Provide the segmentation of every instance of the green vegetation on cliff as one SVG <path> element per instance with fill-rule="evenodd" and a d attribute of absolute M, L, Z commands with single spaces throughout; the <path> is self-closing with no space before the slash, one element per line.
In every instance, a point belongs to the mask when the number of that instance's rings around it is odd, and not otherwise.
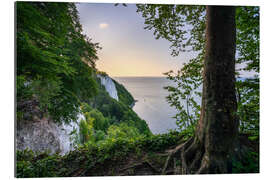
<path fill-rule="evenodd" d="M 178 132 L 172 132 L 168 134 L 151 136 L 147 137 L 143 135 L 137 136 L 137 134 L 128 130 L 124 133 L 120 133 L 118 128 L 111 128 L 109 134 L 109 138 L 97 144 L 93 143 L 84 145 L 79 147 L 75 150 L 64 156 L 61 156 L 57 154 L 49 155 L 46 153 L 34 153 L 28 150 L 17 152 L 17 177 L 51 177 L 60 176 L 60 177 L 75 176 L 118 175 L 113 173 L 114 169 L 118 171 L 119 164 L 127 165 L 128 159 L 132 157 L 135 159 L 138 158 L 142 158 L 146 153 L 151 154 L 164 151 L 166 148 L 175 146 L 182 140 L 183 136 L 180 136 Z M 119 128 L 128 128 L 129 127 L 119 126 Z"/>
<path fill-rule="evenodd" d="M 121 85 L 114 81 L 119 97 L 119 101 L 111 98 L 97 76 L 99 73 L 95 66 L 95 61 L 99 58 L 95 55 L 100 47 L 96 43 L 92 43 L 88 37 L 82 34 L 82 29 L 74 3 L 60 3 L 16 2 L 17 18 L 17 77 L 16 81 L 17 97 L 17 120 L 29 118 L 33 118 L 31 108 L 27 104 L 38 106 L 41 111 L 38 117 L 49 116 L 55 121 L 60 123 L 64 122 L 68 123 L 77 120 L 77 116 L 80 111 L 84 114 L 85 120 L 79 121 L 79 133 L 72 132 L 71 136 L 75 140 L 74 145 L 78 147 L 94 147 L 101 146 L 106 149 L 117 139 L 126 138 L 128 141 L 135 137 L 148 137 L 152 134 L 146 122 L 138 117 L 138 116 L 130 107 L 134 100 L 130 93 Z M 19 157 L 22 152 L 17 151 L 17 168 L 28 169 L 25 171 L 33 172 L 35 168 L 29 169 L 27 158 L 23 160 Z M 53 171 L 53 164 L 46 164 L 45 167 L 36 166 L 41 171 L 38 176 L 47 176 L 45 171 Z M 53 159 L 59 155 L 48 156 L 50 163 L 54 163 Z M 19 170 L 17 176 L 21 177 Z M 23 121 L 27 123 L 31 123 L 31 121 Z"/>
<path fill-rule="evenodd" d="M 93 77 L 93 73 L 95 70 L 95 61 L 99 58 L 95 55 L 99 48 L 98 44 L 94 43 L 86 36 L 82 34 L 82 28 L 78 16 L 75 4 L 71 3 L 18 2 L 16 3 L 17 27 L 16 41 L 17 45 L 16 49 L 17 55 L 17 76 L 16 81 L 17 103 L 18 101 L 17 112 L 18 118 L 23 118 L 24 108 L 23 110 L 19 103 L 29 100 L 37 100 L 42 111 L 48 113 L 55 121 L 59 122 L 63 121 L 68 122 L 75 120 L 79 111 L 80 101 L 90 98 L 97 94 L 97 84 Z"/>
<path fill-rule="evenodd" d="M 116 87 L 116 88 L 118 95 L 119 101 L 129 106 L 132 106 L 135 102 L 134 98 L 132 96 L 126 89 L 123 85 L 112 79 Z"/>
<path fill-rule="evenodd" d="M 123 134 L 119 134 L 118 129 L 111 128 L 110 137 L 97 144 L 86 144 L 63 156 L 57 154 L 51 155 L 47 153 L 34 153 L 28 150 L 17 152 L 17 164 L 16 169 L 17 173 L 17 177 L 67 177 L 90 176 L 108 176 L 131 175 L 150 175 L 171 174 L 182 174 L 174 170 L 181 167 L 181 163 L 178 156 L 174 157 L 174 163 L 168 164 L 168 171 L 162 172 L 164 166 L 171 152 L 181 144 L 187 140 L 189 136 L 187 134 L 176 132 L 172 132 L 160 135 L 153 135 L 148 137 L 144 136 L 133 136 L 131 132 L 126 132 L 130 135 Z M 252 141 L 248 140 L 247 136 L 241 134 L 241 145 L 239 145 L 239 151 L 238 156 L 235 156 L 232 161 L 232 173 L 250 173 L 259 172 L 258 161 L 258 144 Z"/>
<path fill-rule="evenodd" d="M 108 118 L 111 125 L 112 124 L 116 124 L 123 123 L 123 122 L 129 125 L 130 126 L 136 127 L 139 131 L 141 133 L 149 135 L 151 133 L 146 122 L 139 117 L 131 108 L 130 106 L 132 102 L 133 98 L 129 92 L 121 85 L 119 84 L 114 80 L 113 81 L 115 84 L 117 91 L 119 99 L 119 101 L 116 100 L 110 97 L 104 86 L 101 83 L 99 78 L 95 78 L 98 83 L 98 94 L 94 97 L 89 100 L 89 102 L 90 106 L 96 109 L 102 113 L 104 117 Z M 120 89 L 120 92 L 117 90 Z"/>
<path fill-rule="evenodd" d="M 24 119 L 26 110 L 22 103 L 28 101 L 35 101 L 43 112 L 40 116 L 48 115 L 58 122 L 66 122 L 75 121 L 80 110 L 86 118 L 79 123 L 79 134 L 75 138 L 75 150 L 63 156 L 58 154 L 40 153 L 34 153 L 30 150 L 16 151 L 16 177 L 34 177 L 120 175 L 167 174 L 180 174 L 183 167 L 179 150 L 182 143 L 191 143 L 187 140 L 194 132 L 199 115 L 200 107 L 187 97 L 201 81 L 202 60 L 205 52 L 201 48 L 204 43 L 203 35 L 205 26 L 204 17 L 201 21 L 193 21 L 193 16 L 201 15 L 200 12 L 204 12 L 204 7 L 199 8 L 199 13 L 188 13 L 190 19 L 198 29 L 191 33 L 193 38 L 199 38 L 193 47 L 200 50 L 199 56 L 191 61 L 181 69 L 185 75 L 180 78 L 181 74 L 169 76 L 171 80 L 185 82 L 191 77 L 194 88 L 187 83 L 183 92 L 179 87 L 171 90 L 170 103 L 178 108 L 181 113 L 176 116 L 179 126 L 188 128 L 180 132 L 172 132 L 161 135 L 152 135 L 145 121 L 139 118 L 137 114 L 130 108 L 134 100 L 130 93 L 120 84 L 113 80 L 118 93 L 119 101 L 110 97 L 97 76 L 98 72 L 95 66 L 95 62 L 98 58 L 96 54 L 99 48 L 98 44 L 92 42 L 89 38 L 82 34 L 82 29 L 74 3 L 16 2 L 17 20 L 17 32 L 16 36 L 17 46 L 17 76 L 16 80 L 17 104 L 17 120 Z M 246 172 L 259 172 L 258 144 L 259 134 L 259 77 L 249 80 L 237 83 L 238 97 L 238 109 L 237 113 L 240 117 L 240 132 L 245 134 L 239 134 L 239 138 L 236 144 L 237 152 L 230 161 L 233 173 Z M 258 8 L 240 8 L 237 12 L 239 35 L 238 42 L 254 36 L 249 36 L 250 32 L 245 31 L 248 23 L 247 19 L 253 18 L 258 23 Z M 256 46 L 258 39 L 254 44 L 250 42 L 245 46 L 239 47 L 241 57 L 239 61 L 245 61 L 245 55 L 250 56 L 251 62 L 247 62 L 246 70 L 254 70 L 259 73 L 259 59 L 256 51 L 255 56 L 249 47 Z M 197 113 L 193 117 L 183 109 L 179 101 L 179 95 L 191 103 Z M 169 6 L 160 6 L 160 12 L 166 12 L 164 16 L 152 16 L 166 19 L 168 10 L 174 10 Z M 159 6 L 154 5 L 148 7 L 152 10 Z M 151 23 L 159 23 L 164 21 L 151 21 Z M 161 34 L 168 38 L 168 32 Z M 154 11 L 145 11 L 152 15 Z M 173 18 L 168 18 L 174 22 L 170 25 L 175 25 Z M 185 10 L 179 6 L 178 11 Z M 168 28 L 163 26 L 157 26 L 157 28 Z M 259 27 L 255 23 L 253 29 Z M 259 34 L 256 30 L 255 38 Z"/>
<path fill-rule="evenodd" d="M 134 100 L 130 93 L 121 85 L 114 81 L 119 95 L 119 102 L 111 98 L 101 84 L 99 78 L 95 75 L 98 71 L 95 67 L 95 62 L 98 58 L 96 54 L 99 48 L 98 44 L 94 43 L 86 36 L 82 34 L 82 28 L 80 24 L 76 7 L 74 3 L 49 3 L 27 2 L 16 2 L 17 18 L 17 82 L 17 119 L 25 118 L 24 114 L 26 110 L 21 106 L 21 102 L 30 101 L 37 101 L 40 108 L 45 114 L 48 113 L 56 122 L 64 122 L 76 121 L 82 101 L 97 110 L 85 112 L 87 116 L 94 116 L 94 114 L 105 117 L 107 126 L 123 122 L 138 128 L 139 132 L 149 134 L 150 131 L 145 121 L 140 119 L 134 111 L 129 107 Z M 103 118 L 91 117 L 99 120 L 94 122 L 102 123 Z M 96 129 L 106 131 L 107 127 L 104 129 Z"/>

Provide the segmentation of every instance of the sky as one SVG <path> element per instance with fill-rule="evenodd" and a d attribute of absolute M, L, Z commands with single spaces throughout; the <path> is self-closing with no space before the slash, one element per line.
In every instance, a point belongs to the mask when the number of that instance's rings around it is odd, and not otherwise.
<path fill-rule="evenodd" d="M 127 8 L 120 4 L 117 6 L 111 3 L 77 3 L 76 5 L 79 13 L 80 21 L 82 25 L 84 33 L 96 43 L 100 43 L 102 49 L 98 51 L 99 60 L 96 62 L 98 70 L 106 72 L 110 77 L 145 76 L 165 76 L 162 74 L 171 70 L 175 71 L 180 70 L 185 62 L 195 57 L 196 53 L 192 52 L 182 52 L 176 57 L 171 57 L 170 42 L 164 39 L 156 40 L 153 34 L 153 31 L 145 30 L 144 18 L 140 14 L 136 12 L 136 4 L 127 4 Z M 241 72 L 241 77 L 250 77 L 254 76 L 255 72 Z M 236 70 L 245 66 L 244 65 L 237 65 Z"/>
<path fill-rule="evenodd" d="M 114 6 L 114 4 L 105 4 L 81 3 L 77 5 L 81 24 L 83 28 L 83 33 L 92 38 L 93 42 L 98 42 L 102 48 L 98 53 L 99 60 L 97 62 L 97 68 L 101 71 L 103 71 L 113 77 L 122 76 L 163 76 L 163 73 L 173 70 L 175 71 L 181 68 L 183 63 L 186 62 L 194 56 L 193 53 L 182 53 L 176 57 L 171 57 L 170 44 L 167 40 L 161 39 L 157 40 L 154 38 L 153 31 L 145 30 L 144 19 L 136 11 L 136 7 L 134 4 L 130 4 L 126 7 L 122 6 L 123 5 Z"/>

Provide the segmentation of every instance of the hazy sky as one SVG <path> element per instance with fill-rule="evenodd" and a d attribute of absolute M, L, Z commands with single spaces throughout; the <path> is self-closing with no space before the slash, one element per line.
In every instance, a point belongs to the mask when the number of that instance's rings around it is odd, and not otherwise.
<path fill-rule="evenodd" d="M 176 70 L 181 68 L 183 63 L 192 57 L 192 53 L 182 53 L 177 57 L 171 57 L 169 48 L 170 44 L 167 40 L 160 39 L 156 40 L 153 35 L 153 32 L 144 29 L 144 19 L 136 11 L 136 7 L 134 4 L 130 4 L 126 7 L 121 5 L 117 6 L 113 4 L 105 4 L 81 3 L 76 5 L 77 6 L 84 33 L 94 40 L 92 42 L 99 42 L 102 48 L 98 53 L 99 59 L 97 62 L 97 67 L 99 70 L 107 72 L 111 76 L 162 76 L 162 73 L 172 70 Z"/>

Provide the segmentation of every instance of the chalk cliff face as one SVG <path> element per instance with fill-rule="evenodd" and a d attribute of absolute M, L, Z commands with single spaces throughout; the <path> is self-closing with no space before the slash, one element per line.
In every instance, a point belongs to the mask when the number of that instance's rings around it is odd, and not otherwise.
<path fill-rule="evenodd" d="M 60 126 L 58 126 L 57 130 L 59 137 L 61 153 L 64 154 L 74 149 L 75 138 L 76 136 L 79 137 L 79 127 L 78 123 L 83 119 L 85 120 L 85 118 L 83 114 L 79 113 L 77 117 L 77 122 L 72 122 L 69 124 L 62 123 Z"/>
<path fill-rule="evenodd" d="M 59 135 L 58 133 L 58 129 L 59 127 L 48 118 L 41 118 L 43 119 L 34 118 L 33 120 L 29 122 L 25 121 L 22 121 L 17 124 L 17 133 L 16 144 L 17 150 L 22 150 L 28 148 L 34 151 L 43 151 L 50 150 L 51 152 L 52 153 L 61 152 Z"/>
<path fill-rule="evenodd" d="M 111 97 L 117 100 L 117 101 L 119 100 L 118 97 L 117 91 L 115 85 L 113 81 L 109 76 L 97 75 L 97 77 L 99 77 L 101 81 L 101 83 L 105 88 L 108 93 L 109 93 L 110 97 Z"/>
<path fill-rule="evenodd" d="M 38 151 L 42 152 L 48 150 L 52 153 L 57 153 L 64 154 L 68 152 L 74 148 L 73 143 L 74 145 L 74 139 L 79 130 L 77 122 L 73 122 L 69 124 L 58 124 L 53 121 L 47 117 L 40 118 L 42 119 L 35 118 L 30 122 L 21 122 L 17 124 L 17 138 L 16 140 L 17 150 L 22 150 L 28 148 L 34 151 Z M 81 116 L 78 121 L 84 116 L 80 115 Z"/>
<path fill-rule="evenodd" d="M 38 103 L 34 101 L 30 101 L 28 102 L 23 102 L 24 109 L 26 108 L 25 118 L 17 122 L 16 141 L 16 146 L 17 150 L 22 150 L 28 148 L 34 151 L 44 151 L 48 150 L 52 153 L 57 153 L 64 154 L 70 151 L 74 148 L 75 138 L 76 136 L 79 137 L 79 127 L 78 125 L 81 120 L 85 118 L 83 114 L 79 112 L 78 117 L 76 122 L 72 122 L 69 124 L 58 124 L 54 122 L 51 118 L 40 111 L 38 107 Z M 116 99 L 118 102 L 118 96 L 116 88 L 114 83 L 109 76 L 104 76 L 98 75 L 101 81 L 101 83 L 112 98 Z"/>
<path fill-rule="evenodd" d="M 80 120 L 85 118 L 83 114 L 79 114 L 76 122 L 72 122 L 69 124 L 63 124 L 65 123 L 59 124 L 54 122 L 51 118 L 40 111 L 37 105 L 37 102 L 31 101 L 27 101 L 29 102 L 24 102 L 24 106 L 27 111 L 23 120 L 17 121 L 16 138 L 16 146 L 17 150 L 23 150 L 27 148 L 34 151 L 38 151 L 42 152 L 48 150 L 52 153 L 57 153 L 64 154 L 68 152 L 74 148 L 73 144 L 75 140 L 75 136 L 78 135 L 79 131 L 78 123 Z"/>

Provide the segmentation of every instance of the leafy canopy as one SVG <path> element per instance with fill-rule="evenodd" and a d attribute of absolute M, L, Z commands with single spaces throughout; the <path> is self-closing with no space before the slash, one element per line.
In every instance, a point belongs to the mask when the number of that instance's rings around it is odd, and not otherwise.
<path fill-rule="evenodd" d="M 197 102 L 201 95 L 201 91 L 203 64 L 205 50 L 204 48 L 205 40 L 206 18 L 206 10 L 205 6 L 176 5 L 140 4 L 137 7 L 137 12 L 141 14 L 145 19 L 145 29 L 152 30 L 156 39 L 163 38 L 171 43 L 172 56 L 176 56 L 185 51 L 192 51 L 198 54 L 197 56 L 184 65 L 182 69 L 177 72 L 170 71 L 166 73 L 168 79 L 174 81 L 176 86 L 171 86 L 165 87 L 170 93 L 167 100 L 170 105 L 176 108 L 178 112 L 175 116 L 176 122 L 181 130 L 188 129 L 194 132 L 196 123 L 200 115 L 200 106 Z M 238 94 L 238 112 L 240 119 L 240 131 L 248 130 L 254 134 L 258 135 L 259 119 L 259 77 L 255 74 L 259 72 L 259 7 L 237 7 L 236 14 L 237 36 L 237 50 L 236 61 L 241 68 L 236 73 L 237 77 L 240 77 L 240 71 L 243 73 L 250 71 L 256 72 L 252 78 L 244 81 L 237 81 L 236 86 Z"/>
<path fill-rule="evenodd" d="M 69 122 L 76 119 L 79 108 L 80 102 L 88 99 L 97 93 L 97 85 L 92 75 L 95 70 L 95 63 L 98 58 L 96 54 L 99 48 L 98 44 L 92 42 L 89 38 L 82 34 L 82 27 L 79 21 L 78 12 L 74 3 L 58 3 L 36 2 L 16 2 L 17 22 L 17 33 L 16 37 L 17 45 L 16 49 L 17 53 L 17 101 L 21 102 L 34 99 L 38 101 L 42 111 L 51 115 L 55 121 L 62 121 Z M 23 112 L 24 110 L 18 107 L 18 112 Z"/>

